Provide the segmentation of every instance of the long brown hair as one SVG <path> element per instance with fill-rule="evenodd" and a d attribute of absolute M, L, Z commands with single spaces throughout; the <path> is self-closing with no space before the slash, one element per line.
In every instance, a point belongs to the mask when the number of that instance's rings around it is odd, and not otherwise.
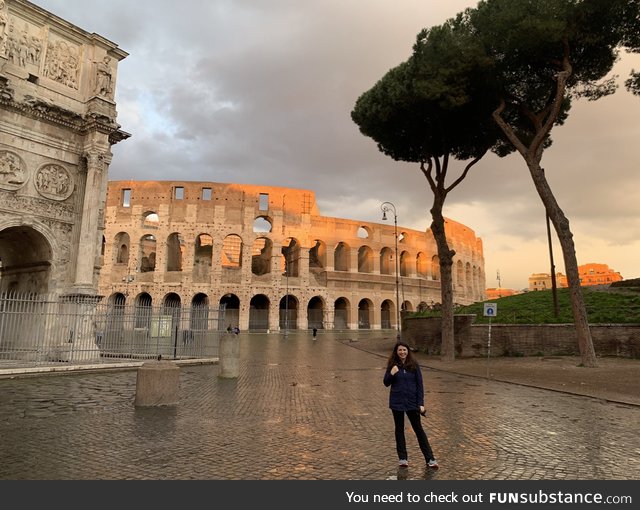
<path fill-rule="evenodd" d="M 402 366 L 402 362 L 397 353 L 398 346 L 403 346 L 408 349 L 408 354 L 404 363 L 404 368 L 408 370 L 412 371 L 416 370 L 418 364 L 413 355 L 412 350 L 409 345 L 402 341 L 398 341 L 395 345 L 387 363 L 387 370 L 389 370 L 395 365 Z"/>

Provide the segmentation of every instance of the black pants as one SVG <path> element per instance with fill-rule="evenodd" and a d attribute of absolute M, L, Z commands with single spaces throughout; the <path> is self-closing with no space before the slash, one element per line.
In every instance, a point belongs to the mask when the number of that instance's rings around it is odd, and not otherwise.
<path fill-rule="evenodd" d="M 406 411 L 407 416 L 415 434 L 422 452 L 427 463 L 434 458 L 433 453 L 426 434 L 422 426 L 420 414 L 418 410 Z M 399 459 L 408 459 L 404 429 L 404 416 L 405 412 L 401 411 L 392 410 L 395 427 L 395 434 L 397 454 Z"/>

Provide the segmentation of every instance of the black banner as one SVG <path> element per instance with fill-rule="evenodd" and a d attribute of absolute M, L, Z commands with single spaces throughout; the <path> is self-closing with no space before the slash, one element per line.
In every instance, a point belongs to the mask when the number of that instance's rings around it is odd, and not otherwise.
<path fill-rule="evenodd" d="M 603 505 L 627 508 L 636 507 L 640 501 L 640 483 L 636 481 L 403 481 L 390 480 L 368 481 L 133 481 L 3 482 L 5 500 L 19 502 L 21 506 L 51 503 L 52 494 L 66 494 L 64 508 L 85 508 L 90 501 L 92 507 L 167 509 L 189 508 L 196 504 L 200 508 L 244 509 L 249 508 L 273 508 L 279 510 L 309 508 L 348 509 L 353 510 L 370 507 L 411 509 L 434 508 L 467 508 L 471 510 L 490 508 L 561 508 L 572 509 L 595 508 Z M 43 484 L 42 490 L 34 491 L 25 490 L 24 484 Z"/>

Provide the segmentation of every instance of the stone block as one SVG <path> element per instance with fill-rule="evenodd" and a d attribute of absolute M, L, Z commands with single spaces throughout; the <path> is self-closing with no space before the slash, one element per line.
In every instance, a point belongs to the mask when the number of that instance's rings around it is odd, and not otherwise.
<path fill-rule="evenodd" d="M 230 334 L 223 335 L 220 341 L 219 363 L 220 367 L 219 377 L 226 378 L 237 378 L 239 373 L 239 340 L 237 335 L 228 333 Z"/>
<path fill-rule="evenodd" d="M 169 361 L 155 361 L 151 362 L 146 362 L 138 369 L 136 389 L 135 406 L 140 407 L 169 406 L 178 404 L 179 376 L 180 371 L 178 366 Z"/>

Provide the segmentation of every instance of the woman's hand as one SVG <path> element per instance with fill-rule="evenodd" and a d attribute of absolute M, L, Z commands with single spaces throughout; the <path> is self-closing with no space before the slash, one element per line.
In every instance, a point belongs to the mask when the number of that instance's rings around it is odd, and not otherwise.
<path fill-rule="evenodd" d="M 391 368 L 390 373 L 392 375 L 396 375 L 394 374 L 398 373 L 399 369 L 396 364 Z"/>
<path fill-rule="evenodd" d="M 419 409 L 421 415 L 426 416 L 426 410 L 425 406 L 420 406 Z"/>

